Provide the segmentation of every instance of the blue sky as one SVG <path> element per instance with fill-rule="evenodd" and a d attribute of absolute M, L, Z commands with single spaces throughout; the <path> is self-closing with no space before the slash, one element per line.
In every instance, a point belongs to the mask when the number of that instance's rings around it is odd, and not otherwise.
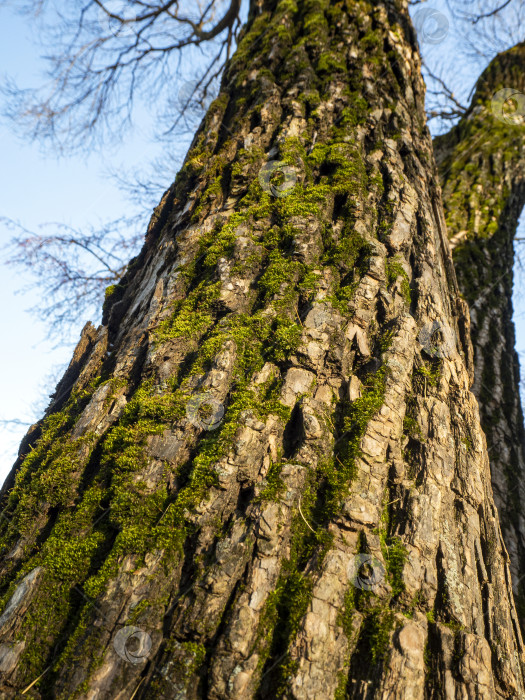
<path fill-rule="evenodd" d="M 144 109 L 141 114 L 141 124 L 123 142 L 112 149 L 105 148 L 89 155 L 58 159 L 48 152 L 42 153 L 38 144 L 22 141 L 14 135 L 8 124 L 0 121 L 0 137 L 2 160 L 0 171 L 0 216 L 18 220 L 32 230 L 45 222 L 58 221 L 79 227 L 105 219 L 114 219 L 129 211 L 130 204 L 107 175 L 109 168 L 125 168 L 151 162 L 161 149 L 152 139 L 150 127 L 154 116 Z M 0 419 L 34 420 L 43 411 L 45 388 L 52 390 L 49 377 L 69 360 L 72 348 L 70 344 L 55 349 L 46 339 L 46 325 L 25 311 L 39 300 L 36 291 L 25 294 L 16 293 L 32 281 L 17 270 L 0 265 L 0 289 L 2 297 L 2 342 L 0 346 Z M 42 65 L 32 23 L 3 6 L 0 10 L 0 72 L 16 78 L 25 86 L 38 84 Z M 14 460 L 18 443 L 25 432 L 24 428 L 5 430 L 0 427 L 0 484 L 5 478 Z M 518 265 L 516 272 L 515 316 L 518 336 L 517 349 L 525 349 L 525 300 L 522 293 L 525 276 Z M 2 256 L 12 234 L 0 223 L 0 236 Z M 174 159 L 172 172 L 166 172 L 165 187 L 169 186 L 180 161 Z M 446 44 L 431 49 L 451 52 L 452 34 Z M 464 65 L 466 83 L 470 81 L 468 66 Z M 80 318 L 78 332 L 89 318 Z M 182 153 L 185 144 L 179 141 L 178 148 Z"/>
<path fill-rule="evenodd" d="M 18 221 L 35 232 L 45 222 L 64 222 L 80 228 L 89 223 L 117 218 L 130 210 L 130 204 L 107 174 L 110 168 L 125 168 L 151 161 L 159 151 L 159 145 L 147 136 L 147 125 L 154 116 L 143 111 L 141 115 L 142 126 L 135 129 L 123 143 L 112 149 L 107 147 L 89 155 L 58 159 L 35 143 L 25 142 L 15 135 L 7 122 L 0 120 L 1 161 L 0 176 L 0 215 Z M 21 274 L 19 270 L 0 264 L 0 289 L 2 300 L 2 342 L 0 346 L 0 419 L 17 419 L 31 421 L 41 414 L 46 404 L 46 390 L 53 390 L 52 376 L 69 361 L 73 349 L 70 343 L 58 348 L 46 340 L 47 326 L 26 311 L 38 301 L 37 291 L 21 294 L 20 290 L 31 283 L 31 278 Z M 1 7 L 0 12 L 0 74 L 13 76 L 24 86 L 33 86 L 41 80 L 41 62 L 32 24 L 9 8 Z M 0 484 L 4 479 L 13 463 L 20 440 L 26 428 L 4 429 L 0 428 Z M 5 259 L 6 247 L 13 233 L 0 223 L 0 240 L 1 260 Z M 172 172 L 166 172 L 166 188 L 171 183 L 178 166 L 175 162 Z M 86 321 L 91 319 L 79 318 L 78 333 Z"/>

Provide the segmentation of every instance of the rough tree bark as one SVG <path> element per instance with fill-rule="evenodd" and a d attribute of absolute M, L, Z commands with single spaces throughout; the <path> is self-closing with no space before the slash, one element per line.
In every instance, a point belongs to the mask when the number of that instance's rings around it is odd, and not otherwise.
<path fill-rule="evenodd" d="M 434 147 L 442 184 L 447 223 L 460 288 L 470 307 L 472 338 L 475 354 L 475 376 L 473 390 L 479 402 L 482 426 L 488 443 L 495 502 L 500 516 L 505 543 L 509 552 L 515 597 L 523 627 L 525 615 L 525 523 L 523 513 L 525 498 L 525 434 L 519 390 L 519 364 L 515 349 L 515 333 L 512 318 L 512 292 L 514 256 L 514 240 L 519 218 L 525 204 L 525 160 L 524 141 L 525 107 L 520 93 L 525 91 L 523 72 L 525 45 L 521 44 L 498 56 L 482 74 L 467 114 L 449 134 L 435 139 Z M 512 94 L 518 98 L 512 113 L 512 101 L 504 103 Z"/>
<path fill-rule="evenodd" d="M 183 169 L 154 214 L 143 251 L 108 297 L 101 328 L 88 327 L 44 421 L 25 437 L 19 462 L 3 491 L 0 642 L 1 696 L 47 698 L 359 698 L 524 698 L 521 636 L 513 601 L 508 560 L 492 495 L 487 449 L 470 383 L 468 309 L 460 297 L 447 240 L 440 189 L 424 112 L 424 91 L 415 37 L 403 3 L 314 0 L 259 0 L 217 98 L 196 136 Z M 436 322 L 451 328 L 458 340 L 435 346 L 429 338 Z"/>

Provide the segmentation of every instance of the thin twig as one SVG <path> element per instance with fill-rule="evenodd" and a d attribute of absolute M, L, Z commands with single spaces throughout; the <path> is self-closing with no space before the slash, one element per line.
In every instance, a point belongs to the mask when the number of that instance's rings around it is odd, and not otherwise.
<path fill-rule="evenodd" d="M 141 686 L 144 680 L 144 678 L 142 678 L 139 683 L 135 690 L 130 698 L 130 700 L 133 700 Z"/>
<path fill-rule="evenodd" d="M 398 498 L 386 504 L 385 507 L 386 507 L 392 504 L 402 500 L 401 498 L 402 497 Z"/>
<path fill-rule="evenodd" d="M 45 671 L 28 686 L 22 691 L 22 695 L 26 694 L 51 668 L 51 665 L 44 670 Z"/>
<path fill-rule="evenodd" d="M 497 14 L 508 6 L 513 0 L 505 0 L 502 5 L 485 14 L 481 14 L 477 16 L 471 20 L 474 25 L 478 23 L 481 19 L 489 18 Z"/>
<path fill-rule="evenodd" d="M 341 460 L 339 456 L 340 455 L 336 455 L 336 458 L 342 467 L 345 468 L 345 466 L 343 462 Z"/>
<path fill-rule="evenodd" d="M 296 314 L 300 324 L 303 328 L 304 330 L 304 326 L 302 322 L 299 314 L 298 307 L 299 306 L 295 305 Z"/>
<path fill-rule="evenodd" d="M 301 507 L 301 495 L 299 498 L 298 505 L 299 511 L 305 523 L 310 530 L 315 534 L 315 530 L 310 526 L 302 512 Z"/>

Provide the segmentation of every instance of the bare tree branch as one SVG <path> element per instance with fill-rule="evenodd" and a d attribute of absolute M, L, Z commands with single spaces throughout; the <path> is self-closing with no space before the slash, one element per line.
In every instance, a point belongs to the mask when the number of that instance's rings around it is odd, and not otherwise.
<path fill-rule="evenodd" d="M 3 92 L 7 101 L 6 114 L 34 138 L 48 140 L 65 150 L 88 149 L 100 139 L 119 136 L 131 122 L 138 97 L 156 105 L 172 131 L 185 105 L 176 104 L 166 86 L 181 83 L 181 74 L 187 66 L 201 65 L 194 91 L 201 105 L 214 91 L 213 87 L 233 49 L 240 26 L 241 0 L 212 0 L 202 9 L 200 3 L 181 3 L 177 0 L 150 2 L 135 0 L 125 3 L 118 0 L 119 10 L 108 0 L 88 0 L 79 8 L 76 3 L 60 5 L 60 10 L 45 9 L 43 0 L 26 1 L 22 7 L 27 11 L 30 6 L 48 20 L 41 34 L 45 37 L 46 59 L 49 67 L 47 84 L 38 89 L 22 89 L 11 80 L 4 81 Z"/>
<path fill-rule="evenodd" d="M 128 260 L 138 251 L 142 238 L 137 232 L 133 233 L 134 219 L 122 219 L 84 233 L 63 224 L 47 224 L 44 228 L 52 228 L 53 232 L 47 235 L 38 234 L 28 230 L 20 224 L 6 219 L 0 219 L 8 228 L 16 231 L 17 235 L 13 239 L 4 262 L 22 269 L 29 273 L 33 279 L 22 291 L 37 288 L 40 292 L 40 300 L 30 311 L 49 324 L 49 337 L 63 342 L 64 338 L 77 324 L 82 317 L 95 317 L 98 313 L 107 287 L 117 282 L 124 274 Z"/>
<path fill-rule="evenodd" d="M 20 427 L 28 427 L 32 424 L 27 421 L 23 421 L 19 419 L 0 419 L 0 428 L 9 429 L 16 429 Z"/>
<path fill-rule="evenodd" d="M 507 7 L 513 0 L 506 0 L 503 4 L 496 8 L 486 13 L 478 15 L 478 16 L 472 19 L 472 24 L 476 24 L 483 19 L 492 17 L 496 15 Z"/>
<path fill-rule="evenodd" d="M 432 72 L 424 60 L 423 64 L 425 72 L 430 78 L 438 83 L 442 91 L 440 92 L 428 90 L 433 94 L 440 94 L 445 96 L 447 100 L 451 101 L 455 106 L 454 114 L 459 117 L 467 111 L 467 107 L 457 99 L 453 91 L 449 88 L 444 79 Z"/>

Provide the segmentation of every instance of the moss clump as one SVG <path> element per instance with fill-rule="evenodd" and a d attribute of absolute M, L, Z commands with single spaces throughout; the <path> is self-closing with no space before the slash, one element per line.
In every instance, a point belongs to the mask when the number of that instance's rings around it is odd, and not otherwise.
<path fill-rule="evenodd" d="M 355 608 L 355 592 L 356 590 L 352 584 L 345 593 L 343 608 L 338 617 L 338 621 L 348 639 L 351 639 L 353 631 L 353 619 Z"/>
<path fill-rule="evenodd" d="M 351 479 L 355 471 L 355 459 L 359 453 L 359 444 L 369 422 L 380 409 L 383 403 L 386 378 L 388 368 L 384 365 L 374 374 L 367 375 L 363 382 L 364 391 L 360 397 L 352 402 L 342 402 L 341 421 L 342 434 L 336 452 L 336 460 Z"/>
<path fill-rule="evenodd" d="M 116 284 L 111 284 L 113 285 L 108 286 L 105 291 L 105 299 L 106 301 L 115 293 L 117 286 Z"/>
<path fill-rule="evenodd" d="M 349 304 L 353 298 L 356 290 L 362 277 L 367 271 L 369 264 L 371 249 L 370 245 L 360 236 L 354 233 L 347 234 L 345 225 L 342 238 L 336 243 L 327 239 L 328 246 L 325 255 L 325 260 L 340 270 L 341 276 L 341 282 L 336 287 L 333 294 L 328 297 L 333 306 L 339 310 L 343 315 L 348 314 Z"/>
<path fill-rule="evenodd" d="M 175 677 L 179 680 L 185 681 L 191 678 L 204 662 L 206 654 L 206 649 L 204 645 L 194 642 L 190 642 L 174 643 L 173 641 L 166 644 L 166 651 L 173 653 L 174 659 Z"/>
<path fill-rule="evenodd" d="M 337 137 L 327 143 L 317 144 L 308 158 L 308 163 L 321 169 L 327 179 L 326 192 L 330 191 L 335 194 L 356 196 L 364 193 L 368 184 L 368 178 L 366 168 L 358 147 L 354 142 L 342 139 L 340 141 Z"/>
<path fill-rule="evenodd" d="M 389 286 L 396 282 L 399 277 L 401 277 L 401 291 L 408 306 L 411 304 L 411 297 L 410 280 L 407 273 L 404 269 L 399 261 L 395 259 L 391 260 L 387 260 L 387 281 Z"/>
<path fill-rule="evenodd" d="M 282 463 L 278 462 L 279 463 L 272 463 L 265 478 L 266 485 L 260 494 L 257 500 L 262 501 L 267 500 L 274 501 L 278 499 L 285 488 L 285 484 L 281 477 Z"/>
<path fill-rule="evenodd" d="M 219 282 L 212 284 L 203 281 L 191 292 L 186 299 L 175 302 L 173 315 L 161 323 L 156 332 L 156 338 L 159 343 L 169 339 L 183 337 L 190 338 L 202 334 L 213 322 L 212 312 L 213 306 L 218 300 L 221 286 Z"/>
<path fill-rule="evenodd" d="M 337 622 L 342 628 L 349 642 L 353 641 L 354 632 L 353 625 L 353 620 L 356 603 L 356 590 L 352 584 L 345 593 L 343 607 L 338 616 Z M 347 696 L 347 691 L 349 680 L 349 675 L 348 670 L 350 662 L 350 655 L 343 670 L 338 675 L 338 685 L 334 696 L 334 700 L 345 700 Z"/>
<path fill-rule="evenodd" d="M 419 439 L 422 437 L 422 433 L 421 429 L 417 420 L 411 417 L 412 416 L 405 415 L 403 422 L 403 433 L 408 436 L 414 439 Z"/>
<path fill-rule="evenodd" d="M 264 675 L 269 675 L 269 682 L 274 697 L 279 697 L 286 692 L 288 675 L 294 666 L 294 662 L 287 654 L 287 650 L 297 633 L 301 620 L 306 612 L 311 600 L 312 584 L 311 579 L 301 572 L 295 569 L 293 558 L 283 564 L 283 572 L 279 579 L 275 590 L 270 596 L 267 602 L 260 629 L 265 631 L 264 645 L 261 660 L 267 659 L 263 671 Z"/>
<path fill-rule="evenodd" d="M 396 333 L 395 327 L 391 329 L 386 331 L 385 331 L 379 340 L 379 347 L 381 352 L 384 352 L 390 348 Z"/>
<path fill-rule="evenodd" d="M 425 386 L 437 387 L 441 374 L 441 360 L 438 358 L 434 358 L 416 369 L 414 374 L 422 378 Z"/>
<path fill-rule="evenodd" d="M 296 351 L 300 343 L 302 335 L 302 328 L 293 321 L 286 319 L 277 319 L 274 324 L 273 349 L 271 353 L 275 361 L 283 361 Z"/>
<path fill-rule="evenodd" d="M 347 696 L 347 690 L 349 682 L 348 673 L 343 671 L 338 673 L 338 684 L 334 696 L 334 700 L 346 700 Z"/>
<path fill-rule="evenodd" d="M 269 264 L 260 280 L 259 285 L 264 300 L 268 300 L 282 291 L 283 286 L 289 285 L 296 277 L 296 273 L 302 269 L 301 264 L 296 261 L 289 258 L 283 254 L 281 250 L 277 249 L 271 252 L 269 256 Z"/>
<path fill-rule="evenodd" d="M 426 639 L 423 654 L 424 665 L 425 669 L 425 686 L 430 690 L 430 686 L 432 679 L 432 661 L 433 657 L 431 649 L 428 638 Z"/>
<path fill-rule="evenodd" d="M 400 595 L 405 589 L 405 585 L 403 579 L 403 569 L 408 556 L 406 548 L 399 537 L 394 535 L 388 535 L 381 533 L 380 538 L 382 550 L 384 555 L 387 567 L 387 572 L 391 584 L 393 597 Z"/>
<path fill-rule="evenodd" d="M 62 411 L 49 415 L 43 422 L 40 437 L 24 460 L 16 476 L 15 484 L 8 497 L 4 515 L 0 522 L 0 548 L 7 550 L 18 537 L 26 538 L 28 547 L 38 535 L 39 523 L 51 507 L 69 506 L 74 502 L 76 495 L 76 475 L 82 464 L 88 460 L 96 441 L 92 433 L 75 440 L 70 439 L 70 430 L 97 387 L 102 383 L 98 376 L 84 389 L 73 391 L 66 405 Z"/>
<path fill-rule="evenodd" d="M 371 664 L 374 665 L 383 659 L 387 653 L 390 645 L 390 637 L 395 625 L 395 616 L 393 611 L 388 608 L 378 606 L 369 611 L 364 621 L 360 636 L 360 643 L 364 646 L 364 651 Z"/>
<path fill-rule="evenodd" d="M 345 73 L 347 69 L 345 56 L 343 56 L 333 53 L 326 53 L 321 56 L 317 64 L 317 71 L 320 73 Z"/>

